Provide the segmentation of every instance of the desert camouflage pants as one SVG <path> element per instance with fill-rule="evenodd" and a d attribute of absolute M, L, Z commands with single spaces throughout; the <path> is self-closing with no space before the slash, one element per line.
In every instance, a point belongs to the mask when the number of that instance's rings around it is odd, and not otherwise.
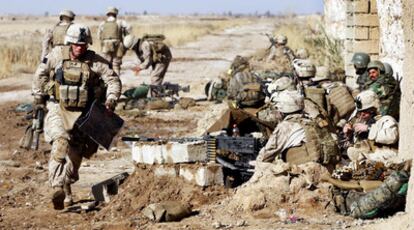
<path fill-rule="evenodd" d="M 103 54 L 104 58 L 110 63 L 110 65 L 115 73 L 119 76 L 120 76 L 120 73 L 122 61 L 122 57 L 119 57 L 117 54 L 117 52 L 108 52 Z"/>
<path fill-rule="evenodd" d="M 158 62 L 153 65 L 153 68 L 150 75 L 151 79 L 151 84 L 154 85 L 161 85 L 163 81 L 165 75 L 167 71 L 169 64 L 169 60 L 167 63 L 167 61 L 165 62 Z"/>
<path fill-rule="evenodd" d="M 75 182 L 79 179 L 78 171 L 82 161 L 82 154 L 76 146 L 71 146 L 69 142 L 70 136 L 64 127 L 59 104 L 52 102 L 48 102 L 47 106 L 48 112 L 45 118 L 45 127 L 44 125 L 45 139 L 47 142 L 52 143 L 52 148 L 48 168 L 49 166 L 49 184 L 53 187 L 61 187 L 65 184 L 71 184 Z"/>

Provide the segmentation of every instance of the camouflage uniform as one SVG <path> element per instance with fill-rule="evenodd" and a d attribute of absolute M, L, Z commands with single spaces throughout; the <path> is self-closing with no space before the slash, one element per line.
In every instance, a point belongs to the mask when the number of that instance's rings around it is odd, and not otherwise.
<path fill-rule="evenodd" d="M 295 58 L 294 52 L 287 46 L 282 45 L 284 46 L 277 46 L 279 47 L 273 46 L 271 48 L 269 54 L 266 60 L 268 62 L 275 62 L 275 70 L 278 71 L 282 72 L 286 72 L 291 70 L 291 63 Z"/>
<path fill-rule="evenodd" d="M 64 21 L 60 21 L 52 30 L 48 30 L 45 35 L 42 41 L 42 48 L 41 61 L 44 61 L 43 60 L 50 51 L 53 48 L 57 46 L 63 46 L 64 44 L 64 39 L 67 30 L 70 25 L 74 23 L 70 22 Z"/>
<path fill-rule="evenodd" d="M 52 143 L 51 157 L 49 163 L 49 182 L 52 187 L 61 187 L 67 184 L 71 184 L 78 180 L 78 171 L 83 157 L 89 157 L 96 151 L 97 146 L 88 141 L 86 137 L 76 130 L 75 122 L 83 112 L 88 110 L 91 102 L 98 97 L 97 92 L 101 85 L 101 80 L 107 87 L 106 96 L 106 100 L 117 100 L 121 92 L 121 83 L 118 77 L 110 68 L 106 60 L 92 51 L 87 51 L 77 60 L 71 61 L 69 55 L 70 49 L 68 45 L 64 47 L 55 47 L 38 67 L 33 80 L 32 90 L 34 97 L 44 97 L 48 95 L 52 98 L 47 103 L 48 112 L 45 119 L 45 140 Z M 86 66 L 89 68 L 83 68 L 80 76 L 89 76 L 86 84 L 88 99 L 86 102 L 86 106 L 69 110 L 65 108 L 63 100 L 58 101 L 57 90 L 63 86 L 57 87 L 56 73 L 63 71 L 64 77 L 68 72 L 68 76 L 79 70 L 78 66 Z M 88 149 L 88 144 L 92 145 L 92 149 Z M 84 155 L 86 150 L 89 155 Z"/>
<path fill-rule="evenodd" d="M 380 108 L 380 114 L 383 115 L 388 115 L 389 113 L 389 108 L 394 96 L 398 96 L 399 95 L 395 95 L 395 93 L 397 86 L 397 81 L 391 76 L 386 76 L 385 74 L 381 74 L 376 80 L 372 80 L 368 78 L 368 79 L 363 87 L 363 91 L 369 89 L 375 92 L 379 97 L 381 105 Z"/>
<path fill-rule="evenodd" d="M 122 45 L 122 41 L 123 37 L 131 33 L 131 26 L 124 21 L 125 20 L 120 20 L 113 16 L 109 16 L 106 20 L 99 25 L 98 30 L 98 35 L 97 33 L 98 38 L 101 42 L 101 51 L 106 60 L 109 62 L 112 68 L 119 77 L 120 73 L 120 67 L 122 63 L 122 58 L 125 53 L 124 46 Z"/>
<path fill-rule="evenodd" d="M 139 69 L 148 69 L 151 65 L 152 69 L 150 76 L 151 76 L 151 85 L 161 85 L 168 68 L 170 62 L 172 58 L 171 50 L 165 45 L 159 50 L 155 51 L 154 46 L 153 48 L 151 42 L 145 39 L 140 39 L 133 49 L 141 63 L 138 66 Z M 158 60 L 155 60 L 154 57 L 157 57 Z M 154 52 L 158 52 L 155 55 Z"/>

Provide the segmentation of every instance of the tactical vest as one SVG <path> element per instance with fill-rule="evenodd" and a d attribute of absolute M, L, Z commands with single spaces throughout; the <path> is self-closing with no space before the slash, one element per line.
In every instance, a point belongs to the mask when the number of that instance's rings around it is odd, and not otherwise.
<path fill-rule="evenodd" d="M 77 60 L 73 61 L 67 58 L 64 58 L 62 62 L 62 66 L 56 70 L 54 81 L 53 90 L 50 92 L 52 95 L 64 108 L 74 110 L 81 110 L 86 107 L 87 103 L 94 99 L 94 94 L 92 86 L 92 71 L 91 71 L 88 63 Z M 63 57 L 69 57 L 69 49 L 64 49 L 63 53 Z"/>
<path fill-rule="evenodd" d="M 355 105 L 354 100 L 352 96 L 345 85 L 340 85 L 335 87 L 329 91 L 328 100 L 329 102 L 334 108 L 338 113 L 340 118 L 344 118 L 354 111 L 355 109 Z"/>
<path fill-rule="evenodd" d="M 165 55 L 167 48 L 166 44 L 163 41 L 165 40 L 165 36 L 161 34 L 145 34 L 142 39 L 143 41 L 147 41 L 150 45 L 150 47 L 152 54 L 152 61 L 155 62 L 162 62 L 169 57 L 165 56 Z"/>
<path fill-rule="evenodd" d="M 302 146 L 290 148 L 286 151 L 285 160 L 290 163 L 296 164 L 300 164 L 313 161 L 314 162 L 318 162 L 324 165 L 335 165 L 340 159 L 340 153 L 338 149 L 337 143 L 326 128 L 322 128 L 315 122 L 309 119 L 302 117 L 293 117 L 287 120 L 297 122 L 304 128 L 306 140 L 306 142 L 301 145 Z"/>
<path fill-rule="evenodd" d="M 56 25 L 53 31 L 52 36 L 53 34 L 52 41 L 52 47 L 58 46 L 62 46 L 64 45 L 64 41 L 68 27 L 72 24 L 70 23 L 66 25 L 59 25 L 61 24 Z"/>
<path fill-rule="evenodd" d="M 118 25 L 116 21 L 105 21 L 105 24 L 104 22 L 103 27 L 101 33 L 101 39 L 104 40 L 114 39 L 119 40 L 121 39 L 121 35 L 119 31 Z"/>
<path fill-rule="evenodd" d="M 260 106 L 264 102 L 265 96 L 261 89 L 260 79 L 254 75 L 250 72 L 246 71 L 236 73 L 230 81 L 227 91 L 228 93 L 229 99 L 235 99 L 237 103 L 241 106 Z"/>
<path fill-rule="evenodd" d="M 305 89 L 305 93 L 306 97 L 310 99 L 317 104 L 317 105 L 326 110 L 327 108 L 327 106 L 325 98 L 325 89 L 321 88 L 313 87 L 306 87 Z"/>

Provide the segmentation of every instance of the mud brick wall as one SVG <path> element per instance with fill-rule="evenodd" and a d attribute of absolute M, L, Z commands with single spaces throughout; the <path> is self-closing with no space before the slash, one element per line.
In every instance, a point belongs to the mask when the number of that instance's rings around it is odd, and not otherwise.
<path fill-rule="evenodd" d="M 399 154 L 400 155 L 407 158 L 411 158 L 414 154 L 414 120 L 412 116 L 414 113 L 414 67 L 413 63 L 414 57 L 414 23 L 413 19 L 414 11 L 414 0 L 402 0 L 403 4 L 403 22 L 405 53 L 403 64 L 403 70 L 402 93 L 400 117 L 400 131 Z M 414 167 L 412 167 L 407 200 L 407 206 L 406 210 L 410 216 L 411 220 L 414 219 Z M 413 222 L 410 227 L 414 227 Z"/>
<path fill-rule="evenodd" d="M 377 12 L 377 0 L 348 0 L 346 3 L 346 12 L 347 16 L 346 25 L 346 39 L 344 44 L 345 54 L 345 70 L 347 75 L 353 77 L 348 79 L 347 84 L 351 87 L 356 87 L 355 80 L 355 71 L 353 66 L 350 62 L 355 51 L 356 52 L 364 52 L 369 54 L 372 60 L 378 60 L 380 51 L 379 49 L 380 45 L 379 41 L 380 37 L 379 24 L 379 20 Z"/>

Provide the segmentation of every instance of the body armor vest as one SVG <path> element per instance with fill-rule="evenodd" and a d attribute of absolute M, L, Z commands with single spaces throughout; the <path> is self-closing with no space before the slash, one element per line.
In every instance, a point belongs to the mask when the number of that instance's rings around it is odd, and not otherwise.
<path fill-rule="evenodd" d="M 89 102 L 90 102 L 94 99 L 92 79 L 92 72 L 90 69 L 89 65 L 86 61 L 72 60 L 64 57 L 69 57 L 69 48 L 63 50 L 64 58 L 62 62 L 62 66 L 56 70 L 54 78 L 54 86 L 51 92 L 52 96 L 65 108 L 68 109 L 77 110 L 85 108 Z"/>
<path fill-rule="evenodd" d="M 230 99 L 235 99 L 239 105 L 244 106 L 255 106 L 260 105 L 264 102 L 265 96 L 261 89 L 260 79 L 248 71 L 244 71 L 235 74 L 232 78 L 229 83 L 228 91 L 228 95 Z"/>
<path fill-rule="evenodd" d="M 121 39 L 121 35 L 119 31 L 118 25 L 116 21 L 105 21 L 105 24 L 104 22 L 102 32 L 101 34 L 101 38 L 102 40 L 113 39 L 119 40 Z"/>
<path fill-rule="evenodd" d="M 64 44 L 64 38 L 65 38 L 68 27 L 72 24 L 70 23 L 66 25 L 61 25 L 59 24 L 54 28 L 53 32 L 52 47 L 59 46 L 63 46 Z"/>
<path fill-rule="evenodd" d="M 340 153 L 338 149 L 337 144 L 329 132 L 326 128 L 322 128 L 315 122 L 309 119 L 301 117 L 293 117 L 288 121 L 294 121 L 299 122 L 305 131 L 306 142 L 301 145 L 301 146 L 290 148 L 286 151 L 285 160 L 290 163 L 296 164 L 300 164 L 313 161 L 314 162 L 318 162 L 325 165 L 333 165 L 339 161 L 340 157 Z"/>

